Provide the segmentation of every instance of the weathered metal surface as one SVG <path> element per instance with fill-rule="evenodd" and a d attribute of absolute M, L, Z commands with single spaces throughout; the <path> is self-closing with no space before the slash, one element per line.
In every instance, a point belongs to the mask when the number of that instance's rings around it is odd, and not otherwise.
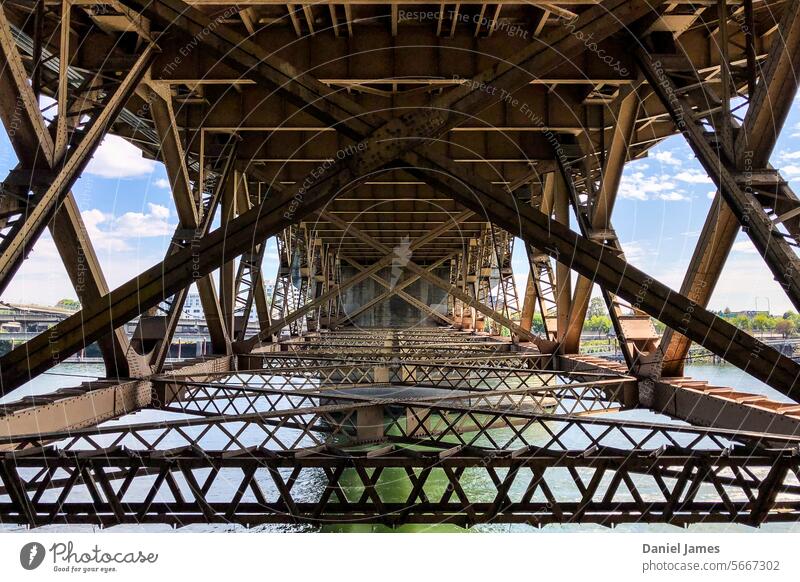
<path fill-rule="evenodd" d="M 21 158 L 0 192 L 0 286 L 6 285 L 53 215 L 54 238 L 77 290 L 85 260 L 91 272 L 81 311 L 0 359 L 3 395 L 92 341 L 100 341 L 109 374 L 141 376 L 142 380 L 102 381 L 8 404 L 0 425 L 0 520 L 27 523 L 237 522 L 514 523 L 732 522 L 753 524 L 798 518 L 797 406 L 680 377 L 660 378 L 661 366 L 675 377 L 692 340 L 793 398 L 800 365 L 703 309 L 740 222 L 745 221 L 759 250 L 796 301 L 795 242 L 800 231 L 800 202 L 768 160 L 797 84 L 790 74 L 800 35 L 797 0 L 747 8 L 750 31 L 720 26 L 711 4 L 628 0 L 503 3 L 503 20 L 486 24 L 423 16 L 406 22 L 394 8 L 384 26 L 370 15 L 372 1 L 290 8 L 273 1 L 213 2 L 218 12 L 203 11 L 205 0 L 120 0 L 109 15 L 106 2 L 45 0 L 36 32 L 26 3 L 6 3 L 1 10 L 0 115 Z M 625 160 L 644 156 L 653 143 L 683 131 L 722 193 L 679 294 L 627 263 L 611 223 L 613 204 Z M 69 188 L 100 139 L 109 132 L 123 136 L 166 165 L 180 223 L 164 261 L 109 293 Z M 184 366 L 164 364 L 188 287 L 197 282 L 217 358 Z M 574 354 L 593 284 L 601 286 L 625 346 L 625 365 Z M 405 302 L 420 321 L 410 328 L 357 328 L 358 317 L 394 300 Z M 521 305 L 511 263 L 515 237 L 527 246 L 532 273 Z M 278 237 L 279 264 L 272 304 L 268 304 L 261 265 L 270 236 Z M 688 421 L 693 426 L 624 420 L 630 408 L 648 409 Z M 741 130 L 731 122 L 730 97 L 750 91 L 751 102 Z M 48 127 L 36 101 L 50 95 L 63 114 Z M 356 288 L 374 288 L 355 309 L 342 307 L 343 293 Z M 746 190 L 741 152 L 754 149 L 753 193 Z M 406 477 L 409 486 L 400 497 L 381 480 L 386 471 Z M 671 326 L 660 350 L 650 317 Z M 162 419 L 136 424 L 130 413 L 146 408 Z M 139 328 L 129 343 L 119 327 L 139 316 Z M 543 336 L 532 331 L 535 307 L 542 318 Z M 638 64 L 629 49 L 632 33 L 641 46 Z M 570 230 L 570 201 L 583 237 Z M 246 325 L 253 307 L 258 314 L 257 334 Z M 210 229 L 218 205 L 223 213 L 220 229 Z M 514 24 L 542 42 L 509 32 Z M 597 57 L 599 50 L 620 65 L 615 69 Z M 580 275 L 571 298 L 570 270 Z"/>

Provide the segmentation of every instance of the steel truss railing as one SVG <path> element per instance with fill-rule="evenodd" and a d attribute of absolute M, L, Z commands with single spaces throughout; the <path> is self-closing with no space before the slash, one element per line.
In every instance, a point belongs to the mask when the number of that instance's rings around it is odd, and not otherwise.
<path fill-rule="evenodd" d="M 634 378 L 613 371 L 560 371 L 553 356 L 529 353 L 440 352 L 449 342 L 471 345 L 457 332 L 401 334 L 379 330 L 371 340 L 368 333 L 332 333 L 330 339 L 363 340 L 363 347 L 267 352 L 240 356 L 240 370 L 183 374 L 178 370 L 152 379 L 156 420 L 133 422 L 136 416 L 88 428 L 0 438 L 0 521 L 36 525 L 55 523 L 172 523 L 311 523 L 451 523 L 466 526 L 487 523 L 655 523 L 729 522 L 756 525 L 771 521 L 792 521 L 800 518 L 800 438 L 635 420 L 621 414 L 625 391 L 637 389 Z M 383 353 L 368 344 L 392 337 L 392 349 Z"/>
<path fill-rule="evenodd" d="M 197 522 L 329 522 L 378 521 L 394 525 L 410 522 L 446 522 L 467 525 L 488 522 L 564 523 L 689 522 L 697 521 L 755 523 L 797 520 L 798 462 L 796 451 L 757 450 L 728 444 L 733 436 L 644 426 L 627 429 L 648 434 L 635 443 L 653 442 L 656 433 L 680 443 L 649 449 L 623 449 L 596 444 L 579 450 L 554 447 L 563 437 L 557 434 L 546 446 L 527 445 L 502 449 L 481 448 L 466 444 L 447 446 L 444 440 L 420 440 L 418 445 L 440 445 L 441 451 L 423 452 L 383 447 L 366 453 L 329 449 L 328 441 L 345 433 L 337 430 L 332 409 L 312 413 L 328 431 L 326 439 L 311 437 L 315 432 L 324 433 L 320 425 L 291 440 L 276 433 L 298 426 L 285 416 L 270 426 L 263 422 L 263 444 L 244 446 L 245 426 L 228 429 L 208 419 L 169 427 L 153 424 L 127 430 L 98 430 L 96 435 L 72 435 L 73 442 L 65 450 L 43 449 L 3 455 L 1 474 L 0 513 L 2 520 L 37 525 L 56 522 L 101 524 L 163 522 L 181 524 Z M 213 425 L 230 435 L 231 445 L 215 451 L 205 450 L 202 438 Z M 399 500 L 382 487 L 381 474 L 389 468 L 391 482 L 407 480 L 414 494 Z M 120 436 L 126 433 L 143 443 L 143 451 L 119 447 Z M 184 435 L 184 444 L 164 450 L 153 449 L 177 443 L 169 430 Z M 692 450 L 701 440 L 716 444 L 717 450 Z M 107 447 L 97 443 L 104 434 L 117 436 Z M 308 494 L 326 490 L 339 500 Z M 351 408 L 341 420 L 352 420 L 355 411 Z M 603 434 L 621 427 L 604 425 Z M 193 424 L 201 428 L 190 439 Z M 481 488 L 467 487 L 479 479 Z M 310 481 L 318 485 L 307 490 Z"/>
<path fill-rule="evenodd" d="M 364 392 L 377 388 L 383 393 L 378 405 L 384 406 L 390 401 L 405 405 L 410 399 L 423 406 L 429 403 L 436 405 L 447 403 L 481 409 L 512 411 L 523 410 L 568 415 L 593 414 L 603 412 L 615 412 L 619 410 L 617 402 L 624 387 L 624 382 L 613 380 L 548 387 L 505 389 L 465 389 L 431 390 L 431 396 L 404 396 L 405 387 L 397 385 L 355 385 L 339 384 L 334 387 L 297 390 L 296 378 L 292 378 L 286 383 L 295 390 L 270 387 L 244 387 L 221 384 L 209 384 L 189 385 L 182 399 L 168 405 L 165 409 L 177 412 L 196 414 L 237 415 L 268 411 L 280 410 L 282 404 L 294 404 L 297 399 L 303 400 L 301 407 L 309 399 L 328 400 L 349 399 L 365 401 L 372 404 L 376 401 L 375 396 Z M 317 385 L 317 380 L 308 378 L 308 384 Z"/>
<path fill-rule="evenodd" d="M 249 354 L 241 360 L 247 360 L 250 368 L 257 363 L 259 368 L 270 369 L 280 369 L 286 367 L 306 367 L 326 364 L 346 364 L 354 362 L 364 363 L 369 362 L 376 364 L 383 362 L 396 362 L 402 360 L 411 365 L 416 362 L 424 364 L 433 361 L 443 364 L 472 364 L 487 367 L 507 367 L 533 369 L 546 369 L 554 357 L 535 354 L 488 354 L 484 355 L 471 353 L 465 356 L 451 353 L 442 355 L 437 352 L 413 354 L 413 359 L 407 354 L 399 352 L 357 351 L 351 353 L 343 351 L 330 352 L 319 350 L 290 353 L 268 352 L 256 354 Z"/>
<path fill-rule="evenodd" d="M 0 519 L 34 525 L 54 522 L 103 524 L 163 522 L 181 525 L 192 523 L 343 523 L 378 522 L 393 526 L 408 523 L 453 523 L 466 526 L 482 523 L 525 523 L 539 526 L 550 523 L 693 523 L 701 516 L 704 521 L 758 524 L 764 521 L 797 521 L 798 480 L 797 455 L 791 452 L 752 454 L 723 453 L 699 455 L 679 449 L 666 449 L 657 453 L 608 449 L 560 454 L 534 448 L 503 452 L 456 448 L 446 451 L 414 451 L 390 446 L 375 452 L 350 452 L 328 447 L 301 451 L 276 452 L 258 447 L 233 453 L 203 451 L 192 446 L 165 452 L 137 452 L 106 448 L 90 454 L 43 451 L 23 456 L 6 455 L 0 468 L 8 492 L 0 502 Z M 388 480 L 408 483 L 401 491 L 384 486 Z"/>

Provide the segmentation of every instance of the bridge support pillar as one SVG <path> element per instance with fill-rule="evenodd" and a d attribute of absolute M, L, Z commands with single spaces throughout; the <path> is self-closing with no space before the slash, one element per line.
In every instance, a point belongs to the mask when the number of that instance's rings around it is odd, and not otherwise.
<path fill-rule="evenodd" d="M 384 438 L 384 407 L 380 405 L 361 408 L 357 411 L 356 419 L 357 439 L 362 442 L 380 440 Z"/>

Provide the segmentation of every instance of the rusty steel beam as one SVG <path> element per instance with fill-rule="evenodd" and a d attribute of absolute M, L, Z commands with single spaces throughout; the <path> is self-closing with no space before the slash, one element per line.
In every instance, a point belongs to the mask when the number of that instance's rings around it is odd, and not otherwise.
<path fill-rule="evenodd" d="M 209 231 L 221 197 L 221 190 L 233 168 L 237 148 L 231 146 L 223 157 L 222 167 L 216 167 L 217 182 L 208 193 L 202 181 L 198 180 L 197 202 L 189 187 L 177 187 L 173 194 L 179 218 L 179 222 L 167 251 L 167 256 L 182 248 L 191 247 L 194 241 L 203 236 Z M 153 305 L 144 312 L 134 333 L 134 339 L 140 340 L 143 348 L 146 341 L 156 341 L 148 353 L 150 373 L 156 373 L 162 370 L 169 353 L 172 338 L 178 325 L 189 288 L 188 284 L 171 295 L 166 295 L 157 307 Z M 217 353 L 230 353 L 230 341 L 223 325 L 215 289 L 211 277 L 207 275 L 192 281 L 197 284 L 213 350 Z M 166 142 L 175 138 L 167 104 L 154 92 L 147 97 L 152 103 L 154 117 L 160 117 L 159 124 L 166 124 L 156 129 Z M 165 160 L 165 165 L 174 165 L 178 160 Z M 156 333 L 147 326 L 154 325 Z M 163 316 L 158 315 L 159 310 L 163 312 Z"/>
<path fill-rule="evenodd" d="M 713 200 L 680 289 L 681 293 L 700 306 L 706 307 L 712 295 L 740 228 L 740 223 L 718 191 Z M 662 357 L 661 375 L 665 377 L 678 377 L 683 375 L 685 360 L 691 347 L 691 340 L 669 326 L 664 332 L 659 347 Z"/>
<path fill-rule="evenodd" d="M 752 153 L 753 168 L 765 167 L 784 124 L 798 87 L 798 76 L 800 65 L 800 1 L 792 0 L 784 5 L 784 16 L 770 46 L 767 60 L 761 71 L 762 81 L 756 85 L 754 94 L 749 95 L 749 104 L 743 125 L 736 137 L 735 146 L 737 157 L 742 157 L 747 150 Z"/>
<path fill-rule="evenodd" d="M 131 70 L 123 79 L 101 111 L 91 122 L 87 130 L 75 147 L 69 150 L 65 160 L 57 162 L 53 168 L 58 171 L 42 190 L 41 194 L 36 196 L 28 202 L 28 209 L 23 218 L 16 223 L 0 244 L 0 290 L 5 289 L 13 276 L 64 198 L 80 175 L 111 124 L 115 119 L 147 70 L 150 62 L 155 54 L 155 46 L 151 44 L 146 46 Z"/>
<path fill-rule="evenodd" d="M 759 202 L 745 192 L 734 168 L 735 161 L 724 159 L 724 153 L 714 149 L 707 139 L 695 113 L 679 95 L 676 85 L 659 65 L 657 59 L 640 46 L 636 51 L 638 63 L 649 82 L 651 88 L 658 94 L 679 130 L 683 133 L 702 166 L 715 183 L 721 194 L 740 223 L 747 226 L 747 234 L 796 309 L 800 309 L 800 259 L 795 251 L 765 213 Z M 723 123 L 730 123 L 727 118 Z"/>
<path fill-rule="evenodd" d="M 620 95 L 620 103 L 615 121 L 613 134 L 605 156 L 605 163 L 602 169 L 600 187 L 594 198 L 588 201 L 590 205 L 590 230 L 584 234 L 588 236 L 595 231 L 611 231 L 611 218 L 624 166 L 628 158 L 631 141 L 640 104 L 640 96 L 636 88 L 630 88 L 627 92 Z M 564 353 L 579 353 L 580 339 L 589 304 L 592 289 L 594 284 L 591 278 L 578 276 L 570 307 L 566 330 L 561 341 L 561 348 Z M 609 313 L 614 317 L 613 310 L 609 308 Z M 586 176 L 585 180 L 591 180 L 590 176 Z"/>
<path fill-rule="evenodd" d="M 241 327 L 234 336 L 237 341 L 245 340 L 250 314 L 254 306 L 258 317 L 260 329 L 266 329 L 270 324 L 270 310 L 263 279 L 262 263 L 266 247 L 266 240 L 255 247 L 254 253 L 246 253 L 240 257 L 234 287 L 236 318 L 241 318 L 242 322 Z M 242 187 L 237 190 L 237 206 L 240 213 L 249 210 L 256 204 L 260 203 L 260 197 L 254 197 L 255 193 L 250 192 L 246 175 L 243 174 Z"/>
<path fill-rule="evenodd" d="M 236 275 L 235 254 L 225 258 L 219 269 L 219 302 L 224 326 L 229 337 L 234 337 L 235 333 L 234 322 L 236 291 Z M 243 188 L 243 174 L 235 170 L 232 176 L 223 188 L 220 209 L 220 227 L 226 229 L 228 225 L 235 217 L 239 213 L 238 208 L 239 189 Z"/>
<path fill-rule="evenodd" d="M 463 191 L 464 184 L 477 187 L 479 199 L 490 206 L 491 218 L 511 232 L 518 231 L 522 221 L 521 235 L 529 242 L 540 242 L 551 256 L 578 256 L 571 264 L 578 272 L 595 277 L 602 284 L 617 290 L 620 296 L 632 302 L 669 325 L 681 323 L 684 313 L 691 313 L 694 306 L 664 286 L 614 257 L 603 256 L 602 248 L 553 223 L 536 211 L 503 206 L 504 195 L 492 195 L 492 186 L 465 175 L 446 160 L 426 158 L 424 162 L 415 154 L 406 153 L 404 157 L 416 171 L 435 186 L 452 195 L 466 206 L 480 212 L 486 209 L 475 201 L 475 191 Z M 728 360 L 784 391 L 791 392 L 799 370 L 796 364 L 705 311 L 695 309 L 691 334 L 717 354 L 727 354 L 732 344 L 740 346 Z M 220 232 L 213 233 L 200 244 L 202 251 L 198 267 L 202 270 L 212 268 L 207 259 L 215 258 L 223 241 L 231 249 L 246 249 L 253 236 L 262 238 L 276 232 L 299 217 L 298 208 L 306 215 L 324 203 L 327 197 L 314 197 L 306 190 L 306 196 L 298 200 L 289 194 L 265 203 L 262 221 L 256 220 L 261 212 L 244 214 L 235 221 L 241 229 L 234 233 L 229 228 L 227 240 Z M 340 112 L 354 128 L 363 121 L 344 114 L 354 106 L 336 95 L 321 107 L 320 116 Z M 333 196 L 346 184 L 353 183 L 349 172 L 337 167 L 321 179 Z M 173 264 L 160 266 L 144 275 L 150 277 L 160 270 L 164 289 L 180 284 L 182 267 Z M 312 90 L 321 89 L 304 77 L 293 77 L 286 87 L 310 98 Z M 140 289 L 136 299 L 129 299 L 126 308 L 113 316 L 122 318 L 154 299 Z M 58 355 L 59 349 L 72 350 L 70 337 L 62 337 L 53 351 Z M 13 365 L 7 373 L 10 381 L 15 377 L 13 362 L 19 356 L 13 352 L 4 359 Z M 129 296 L 130 282 L 118 290 L 118 301 Z M 187 12 L 184 8 L 181 16 L 171 13 L 184 25 Z M 269 68 L 264 72 L 273 79 L 278 69 Z M 46 367 L 53 363 L 36 360 L 36 367 Z M 72 323 L 68 321 L 60 324 L 66 333 Z M 86 314 L 103 321 L 104 314 Z M 454 183 L 453 176 L 459 177 L 464 183 Z M 218 26 L 215 31 L 233 34 Z M 594 15 L 588 14 L 585 21 L 593 21 Z M 464 96 L 467 92 L 458 92 L 457 99 Z M 398 155 L 389 150 L 388 158 Z M 203 20 L 198 15 L 192 14 L 193 18 Z M 284 209 L 284 216 L 279 216 L 280 209 Z M 442 171 L 448 172 L 447 176 L 439 175 Z M 494 70 L 493 75 L 505 73 Z M 363 157 L 355 153 L 354 158 Z"/>
<path fill-rule="evenodd" d="M 571 280 L 571 273 L 568 265 L 556 262 L 555 281 L 552 277 L 552 266 L 548 257 L 529 245 L 526 245 L 526 252 L 529 268 L 520 322 L 521 327 L 530 331 L 537 304 L 547 340 L 555 340 L 566 332 L 566 318 L 569 312 Z M 550 172 L 545 175 L 538 209 L 547 216 L 554 215 L 555 220 L 564 224 L 569 223 L 569 210 L 566 186 L 562 176 L 557 172 Z M 556 308 L 556 317 L 552 318 L 547 311 Z M 542 273 L 548 275 L 547 280 L 542 280 Z M 535 201 L 532 195 L 531 204 L 535 206 Z"/>
<path fill-rule="evenodd" d="M 70 55 L 71 15 L 72 6 L 70 0 L 62 0 L 60 20 L 59 66 L 57 96 L 58 112 L 55 122 L 56 127 L 54 143 L 54 160 L 62 160 L 68 145 L 68 124 L 69 98 L 69 80 L 68 75 Z"/>
<path fill-rule="evenodd" d="M 800 54 L 800 4 L 795 0 L 787 9 L 774 40 L 766 63 L 762 70 L 762 82 L 756 85 L 754 93 L 750 95 L 750 101 L 743 126 L 736 137 L 734 151 L 736 166 L 742 170 L 746 157 L 751 170 L 767 167 L 769 159 L 797 90 L 797 64 Z M 703 307 L 707 306 L 740 228 L 739 220 L 718 189 L 703 227 L 681 287 L 681 292 Z M 683 374 L 685 360 L 691 346 L 691 340 L 669 327 L 665 332 L 659 348 L 663 358 L 662 375 L 666 377 L 677 377 Z"/>
<path fill-rule="evenodd" d="M 4 105 L 0 110 L 3 123 L 7 131 L 12 129 L 22 142 L 28 144 L 39 144 L 40 155 L 44 158 L 41 163 L 42 168 L 54 165 L 54 148 L 50 134 L 40 111 L 36 95 L 28 82 L 28 76 L 11 31 L 4 7 L 0 6 L 0 49 L 3 59 L 3 64 L 0 68 L 0 97 Z"/>
<path fill-rule="evenodd" d="M 203 192 L 199 190 L 202 186 L 198 184 L 198 193 L 193 192 L 186 163 L 186 155 L 182 145 L 168 88 L 151 83 L 147 97 L 159 141 L 159 152 L 167 172 L 179 221 L 178 231 L 167 253 L 172 253 L 182 245 L 181 240 L 190 242 L 208 232 L 220 199 L 219 190 L 227 183 L 234 162 L 230 157 L 236 154 L 231 153 L 220 176 L 220 183 L 208 209 L 203 207 Z M 225 327 L 213 281 L 208 275 L 196 281 L 208 328 L 212 347 L 215 353 L 226 353 L 230 351 L 230 338 Z M 183 309 L 188 288 L 175 293 L 166 316 L 163 339 L 159 340 L 151 357 L 151 365 L 154 371 L 160 371 L 164 364 Z"/>
<path fill-rule="evenodd" d="M 556 327 L 555 334 L 556 340 L 560 342 L 567 332 L 569 315 L 573 306 L 572 291 L 571 270 L 567 262 L 556 262 L 555 270 L 556 282 L 555 296 L 556 306 Z M 552 192 L 554 219 L 558 222 L 568 226 L 570 221 L 569 210 L 569 195 L 566 184 L 560 172 L 552 172 Z"/>
<path fill-rule="evenodd" d="M 52 170 L 56 161 L 54 143 L 25 72 L 21 57 L 14 42 L 4 10 L 0 6 L 0 52 L 6 61 L 0 68 L 0 114 L 19 162 L 18 168 Z M 67 193 L 48 225 L 51 235 L 80 302 L 84 305 L 100 302 L 109 290 L 105 277 L 72 192 Z M 123 329 L 109 329 L 108 335 L 97 340 L 108 376 L 137 377 L 146 373 L 145 367 L 136 354 L 129 351 L 129 343 Z M 3 204 L 19 204 L 10 196 L 4 196 Z M 41 188 L 36 186 L 35 191 L 41 193 Z M 83 105 L 80 99 L 76 106 Z"/>

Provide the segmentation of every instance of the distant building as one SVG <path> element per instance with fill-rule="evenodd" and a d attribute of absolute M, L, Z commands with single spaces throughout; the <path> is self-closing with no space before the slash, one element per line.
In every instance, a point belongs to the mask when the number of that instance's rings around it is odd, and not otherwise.
<path fill-rule="evenodd" d="M 199 294 L 193 291 L 188 293 L 183 309 L 185 316 L 189 318 L 204 319 L 204 313 Z M 274 284 L 271 282 L 265 282 L 265 292 L 268 302 L 271 302 L 274 288 Z M 249 322 L 257 322 L 258 320 L 256 310 L 252 308 L 249 318 Z"/>
<path fill-rule="evenodd" d="M 185 301 L 183 311 L 188 317 L 197 318 L 203 318 L 204 314 L 199 294 L 194 292 L 189 292 Z"/>

